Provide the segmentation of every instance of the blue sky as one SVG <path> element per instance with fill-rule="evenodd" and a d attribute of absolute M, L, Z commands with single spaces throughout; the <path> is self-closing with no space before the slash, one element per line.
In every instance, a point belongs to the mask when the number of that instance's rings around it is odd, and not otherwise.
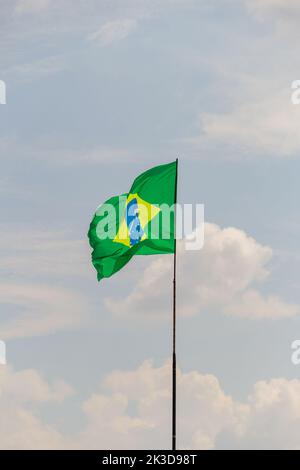
<path fill-rule="evenodd" d="M 136 175 L 149 167 L 179 157 L 179 202 L 205 204 L 206 233 L 204 249 L 192 257 L 182 251 L 178 263 L 179 288 L 178 353 L 181 372 L 179 383 L 180 446 L 185 448 L 252 447 L 298 448 L 297 429 L 300 418 L 299 370 L 291 364 L 291 344 L 300 331 L 298 185 L 300 138 L 298 127 L 300 108 L 291 104 L 291 83 L 299 77 L 297 47 L 300 8 L 294 0 L 213 1 L 145 0 L 104 1 L 2 0 L 0 79 L 7 83 L 7 104 L 0 106 L 1 199 L 0 338 L 7 342 L 8 365 L 0 367 L 0 407 L 4 423 L 16 423 L 0 430 L 2 448 L 98 448 L 169 447 L 169 379 L 171 275 L 169 271 L 170 258 L 136 259 L 111 279 L 98 284 L 91 264 L 86 234 L 95 208 L 110 196 L 127 191 Z M 273 428 L 274 419 L 290 431 L 280 435 Z"/>

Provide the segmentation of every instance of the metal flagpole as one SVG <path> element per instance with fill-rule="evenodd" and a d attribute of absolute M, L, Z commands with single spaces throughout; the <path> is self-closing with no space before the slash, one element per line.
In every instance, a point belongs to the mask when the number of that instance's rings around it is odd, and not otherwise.
<path fill-rule="evenodd" d="M 176 247 L 177 243 L 176 238 L 176 207 L 175 205 L 174 220 L 174 254 L 173 261 L 174 259 L 173 270 L 173 314 L 172 337 L 172 450 L 176 450 Z M 178 157 L 176 160 L 176 175 L 175 186 L 174 203 L 177 204 L 177 193 L 178 171 Z"/>

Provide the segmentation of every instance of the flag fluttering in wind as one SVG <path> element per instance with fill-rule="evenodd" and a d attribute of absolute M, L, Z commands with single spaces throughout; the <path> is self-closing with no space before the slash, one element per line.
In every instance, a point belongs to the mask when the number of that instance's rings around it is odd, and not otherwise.
<path fill-rule="evenodd" d="M 173 272 L 172 357 L 172 450 L 176 450 L 176 222 L 177 185 L 178 169 L 178 158 L 175 162 L 155 167 L 143 173 L 135 179 L 129 192 L 120 196 L 112 197 L 98 208 L 91 223 L 88 235 L 90 244 L 93 249 L 92 256 L 92 261 L 97 273 L 98 280 L 109 277 L 120 270 L 135 255 L 173 254 L 174 267 Z"/>
<path fill-rule="evenodd" d="M 176 201 L 177 167 L 177 161 L 155 167 L 143 173 L 135 179 L 129 192 L 120 196 L 115 196 L 111 198 L 98 208 L 91 223 L 88 235 L 90 244 L 93 249 L 92 256 L 92 261 L 97 273 L 98 280 L 109 277 L 125 266 L 134 255 L 170 254 L 175 252 L 175 212 L 174 205 Z"/>

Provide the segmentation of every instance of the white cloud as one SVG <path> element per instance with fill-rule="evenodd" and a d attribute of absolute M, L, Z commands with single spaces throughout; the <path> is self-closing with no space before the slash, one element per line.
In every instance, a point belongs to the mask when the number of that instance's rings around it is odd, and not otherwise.
<path fill-rule="evenodd" d="M 251 100 L 250 95 L 245 95 L 243 104 L 238 105 L 234 110 L 225 114 L 213 114 L 207 113 L 202 115 L 201 118 L 203 137 L 208 139 L 222 142 L 240 148 L 249 152 L 257 152 L 263 155 L 280 156 L 284 157 L 296 155 L 300 150 L 300 136 L 298 127 L 298 123 L 300 118 L 300 107 L 291 104 L 291 90 L 288 89 L 283 92 L 278 92 L 269 97 L 261 97 L 261 93 L 258 93 L 255 101 Z M 202 138 L 197 141 L 201 142 Z"/>
<path fill-rule="evenodd" d="M 135 162 L 145 157 L 145 149 L 128 148 L 113 145 L 85 146 L 78 146 L 66 145 L 58 135 L 49 133 L 41 136 L 27 145 L 17 139 L 7 138 L 0 139 L 0 152 L 4 155 L 9 155 L 11 159 L 17 159 L 28 158 L 36 160 L 42 164 L 64 166 L 86 164 L 96 165 L 100 163 L 105 164 L 124 162 Z M 22 76 L 22 80 L 33 80 L 39 77 L 33 74 L 27 76 Z M 12 191 L 11 184 L 8 190 Z M 18 191 L 15 187 L 13 190 Z M 28 188 L 26 192 L 30 192 Z"/>
<path fill-rule="evenodd" d="M 85 296 L 71 289 L 64 288 L 57 284 L 59 279 L 93 276 L 93 270 L 90 264 L 90 251 L 87 243 L 81 240 L 75 240 L 66 232 L 54 232 L 35 229 L 19 226 L 12 228 L 1 226 L 0 254 L 1 258 L 0 279 L 0 287 L 2 310 L 7 305 L 14 308 L 14 314 L 5 315 L 6 320 L 0 321 L 0 326 L 2 339 L 31 336 L 43 335 L 60 330 L 78 328 L 87 317 L 89 306 Z"/>
<path fill-rule="evenodd" d="M 48 8 L 50 4 L 50 0 L 18 0 L 15 7 L 15 11 L 17 14 L 34 13 L 38 13 Z"/>
<path fill-rule="evenodd" d="M 78 328 L 86 318 L 88 310 L 88 306 L 84 297 L 74 291 L 63 288 L 35 283 L 0 282 L 0 292 L 2 311 L 6 306 L 13 306 L 17 308 L 16 312 L 12 315 L 4 315 L 9 319 L 2 319 L 0 323 L 1 339 L 5 340 L 14 338 L 43 335 L 66 329 Z"/>
<path fill-rule="evenodd" d="M 65 276 L 80 277 L 85 277 L 90 271 L 90 250 L 86 241 L 72 238 L 72 234 L 68 232 L 36 229 L 24 226 L 8 227 L 0 224 L 1 237 L 0 244 L 0 253 L 1 259 L 0 276 L 6 280 L 8 276 L 23 280 L 37 280 L 53 278 L 57 279 Z"/>
<path fill-rule="evenodd" d="M 0 368 L 0 412 L 1 416 L 0 429 L 0 449 L 39 449 L 60 448 L 63 444 L 63 439 L 60 433 L 49 424 L 44 424 L 39 417 L 38 409 L 41 405 L 53 402 L 59 403 L 72 394 L 73 392 L 72 388 L 64 382 L 58 382 L 50 385 L 34 370 L 24 370 L 17 372 L 6 366 Z"/>
<path fill-rule="evenodd" d="M 135 370 L 127 372 L 117 371 L 107 376 L 103 383 L 106 393 L 95 394 L 87 400 L 83 407 L 87 417 L 87 423 L 84 431 L 79 438 L 79 446 L 86 448 L 112 448 L 138 448 L 142 449 L 157 448 L 166 448 L 170 447 L 171 397 L 171 367 L 168 362 L 161 367 L 155 368 L 150 361 L 146 361 Z M 178 419 L 178 423 L 180 446 L 184 448 L 196 448 L 200 446 L 204 448 L 213 448 L 214 440 L 219 431 L 233 420 L 236 411 L 234 401 L 222 391 L 217 379 L 210 375 L 202 375 L 194 371 L 186 374 L 178 373 L 178 396 L 180 397 Z M 99 442 L 99 432 L 102 437 Z M 134 411 L 130 412 L 131 407 Z"/>
<path fill-rule="evenodd" d="M 60 165 L 71 165 L 84 163 L 85 164 L 110 163 L 114 162 L 127 161 L 125 162 L 136 161 L 135 158 L 134 152 L 130 152 L 124 148 L 99 146 L 101 147 L 86 149 L 69 149 L 71 150 L 62 149 L 46 150 L 47 160 L 53 163 L 57 163 Z M 40 158 L 40 153 L 36 151 L 36 157 Z"/>
<path fill-rule="evenodd" d="M 188 449 L 211 449 L 221 447 L 224 439 L 228 448 L 267 448 L 280 449 L 299 448 L 298 429 L 300 422 L 300 381 L 281 378 L 258 382 L 254 385 L 253 390 L 245 402 L 237 401 L 223 391 L 218 380 L 215 376 L 194 371 L 183 373 L 178 371 L 178 438 L 179 448 Z M 108 375 L 101 385 L 105 392 L 96 393 L 87 400 L 83 407 L 87 420 L 84 430 L 75 442 L 75 448 L 108 448 L 131 449 L 168 448 L 170 444 L 171 400 L 171 368 L 168 362 L 161 367 L 155 368 L 151 361 L 146 361 L 134 371 L 116 371 Z"/>
<path fill-rule="evenodd" d="M 281 449 L 285 450 L 294 449 L 300 449 L 299 439 L 300 411 L 300 380 L 288 380 L 284 378 L 278 378 L 267 381 L 262 381 L 255 383 L 253 392 L 249 396 L 245 413 L 244 420 L 238 426 L 226 430 L 220 441 L 223 445 L 223 447 L 237 449 Z"/>
<path fill-rule="evenodd" d="M 225 307 L 224 311 L 229 314 L 243 317 L 254 318 L 288 318 L 296 315 L 300 313 L 300 306 L 296 304 L 288 304 L 281 300 L 278 296 L 272 295 L 263 297 L 257 290 L 249 289 L 236 298 L 232 303 Z"/>
<path fill-rule="evenodd" d="M 289 53 L 288 49 L 293 49 L 297 52 L 297 48 L 293 46 L 299 37 L 300 4 L 298 0 L 243 0 L 249 13 L 260 22 L 268 25 L 268 33 L 272 32 L 273 40 L 277 37 L 281 40 L 281 46 L 274 48 L 274 59 L 277 60 L 280 58 L 282 48 L 283 40 L 293 41 L 293 43 L 286 44 L 285 52 Z M 266 62 L 269 63 L 269 56 Z"/>
<path fill-rule="evenodd" d="M 263 282 L 269 274 L 267 267 L 272 255 L 272 251 L 269 247 L 261 245 L 242 231 L 235 228 L 220 229 L 217 225 L 206 223 L 205 227 L 204 246 L 203 250 L 190 252 L 184 250 L 183 242 L 179 243 L 178 256 L 178 312 L 183 315 L 194 315 L 211 309 L 218 310 L 227 314 L 237 315 L 252 318 L 273 318 L 291 316 L 300 313 L 299 306 L 287 303 L 274 296 L 264 296 L 258 292 L 254 286 Z M 172 257 L 163 256 L 153 260 L 136 282 L 131 292 L 120 300 L 113 298 L 106 299 L 106 305 L 115 314 L 125 314 L 129 315 L 133 312 L 143 313 L 153 317 L 169 312 L 171 307 L 171 298 L 170 293 L 172 274 Z"/>
<path fill-rule="evenodd" d="M 287 15 L 293 15 L 296 13 L 300 13 L 300 5 L 298 0 L 245 0 L 250 10 L 252 11 L 260 17 L 266 18 L 271 13 L 275 13 L 282 16 L 283 20 Z"/>
<path fill-rule="evenodd" d="M 86 241 L 73 239 L 69 233 L 31 229 L 23 226 L 9 227 L 1 226 L 0 254 L 1 258 L 0 279 L 0 302 L 2 311 L 8 311 L 0 321 L 1 339 L 44 335 L 62 330 L 77 328 L 88 320 L 89 304 L 85 296 L 76 290 L 62 287 L 60 280 L 68 278 L 72 280 L 90 275 L 94 279 L 94 273 L 90 261 L 90 250 Z"/>
<path fill-rule="evenodd" d="M 26 63 L 22 63 L 14 66 L 4 71 L 5 76 L 7 76 L 9 80 L 14 79 L 20 80 L 26 82 L 28 82 L 50 76 L 65 70 L 66 66 L 65 60 L 61 55 L 47 57 L 36 61 Z"/>
<path fill-rule="evenodd" d="M 124 18 L 126 19 L 121 19 L 110 21 L 106 23 L 97 31 L 88 36 L 89 41 L 94 41 L 99 42 L 102 46 L 106 46 L 118 41 L 125 39 L 137 26 L 137 21 L 134 19 L 128 19 Z"/>
<path fill-rule="evenodd" d="M 39 418 L 39 408 L 49 403 L 60 403 L 75 392 L 64 382 L 49 385 L 34 369 L 17 372 L 5 367 L 0 369 L 0 449 L 58 449 L 62 448 L 83 449 L 162 449 L 169 448 L 171 439 L 170 424 L 171 420 L 171 365 L 168 361 L 162 367 L 154 367 L 152 361 L 145 361 L 137 369 L 130 371 L 115 371 L 107 375 L 102 382 L 99 390 L 92 394 L 82 405 L 84 416 L 81 429 L 70 434 L 59 431 L 55 420 L 49 425 L 45 413 L 43 419 Z M 300 381 L 280 378 L 257 382 L 248 398 L 244 402 L 240 402 L 224 392 L 218 380 L 215 376 L 194 371 L 184 373 L 178 370 L 178 448 L 183 449 L 242 448 L 257 449 L 299 449 L 298 431 L 300 422 Z"/>
<path fill-rule="evenodd" d="M 85 418 L 81 430 L 72 436 L 61 434 L 54 424 L 48 425 L 46 419 L 42 420 L 38 418 L 38 409 L 48 402 L 60 402 L 73 392 L 65 383 L 55 384 L 51 387 L 42 379 L 36 371 L 24 371 L 16 373 L 10 370 L 0 369 L 0 410 L 1 414 L 0 435 L 0 448 L 5 449 L 81 448 L 86 449 L 134 449 L 168 448 L 170 444 L 170 417 L 171 368 L 169 362 L 155 369 L 151 361 L 146 361 L 134 371 L 116 371 L 108 375 L 100 386 L 102 390 L 94 393 L 81 405 Z M 178 371 L 178 395 L 181 401 L 178 417 L 179 438 L 181 447 L 188 448 L 212 448 L 217 434 L 226 426 L 233 422 L 233 418 L 240 406 L 234 404 L 233 400 L 222 391 L 218 381 L 214 376 L 200 374 L 194 371 L 183 375 Z"/>
<path fill-rule="evenodd" d="M 15 400 L 19 403 L 28 403 L 33 402 L 44 403 L 50 401 L 55 401 L 60 402 L 73 393 L 72 389 L 69 385 L 62 381 L 56 382 L 51 386 L 40 376 L 36 370 L 29 369 L 18 371 L 13 371 L 10 367 L 6 366 L 0 368 L 0 382 L 1 400 Z"/>

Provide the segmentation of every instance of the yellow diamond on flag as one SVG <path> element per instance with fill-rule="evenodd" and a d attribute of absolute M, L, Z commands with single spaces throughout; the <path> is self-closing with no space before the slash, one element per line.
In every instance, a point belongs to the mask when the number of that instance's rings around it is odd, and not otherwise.
<path fill-rule="evenodd" d="M 147 238 L 146 227 L 151 220 L 159 213 L 160 209 L 156 206 L 145 201 L 136 194 L 129 194 L 126 201 L 124 217 L 120 225 L 118 233 L 113 241 L 131 247 L 136 245 Z"/>

